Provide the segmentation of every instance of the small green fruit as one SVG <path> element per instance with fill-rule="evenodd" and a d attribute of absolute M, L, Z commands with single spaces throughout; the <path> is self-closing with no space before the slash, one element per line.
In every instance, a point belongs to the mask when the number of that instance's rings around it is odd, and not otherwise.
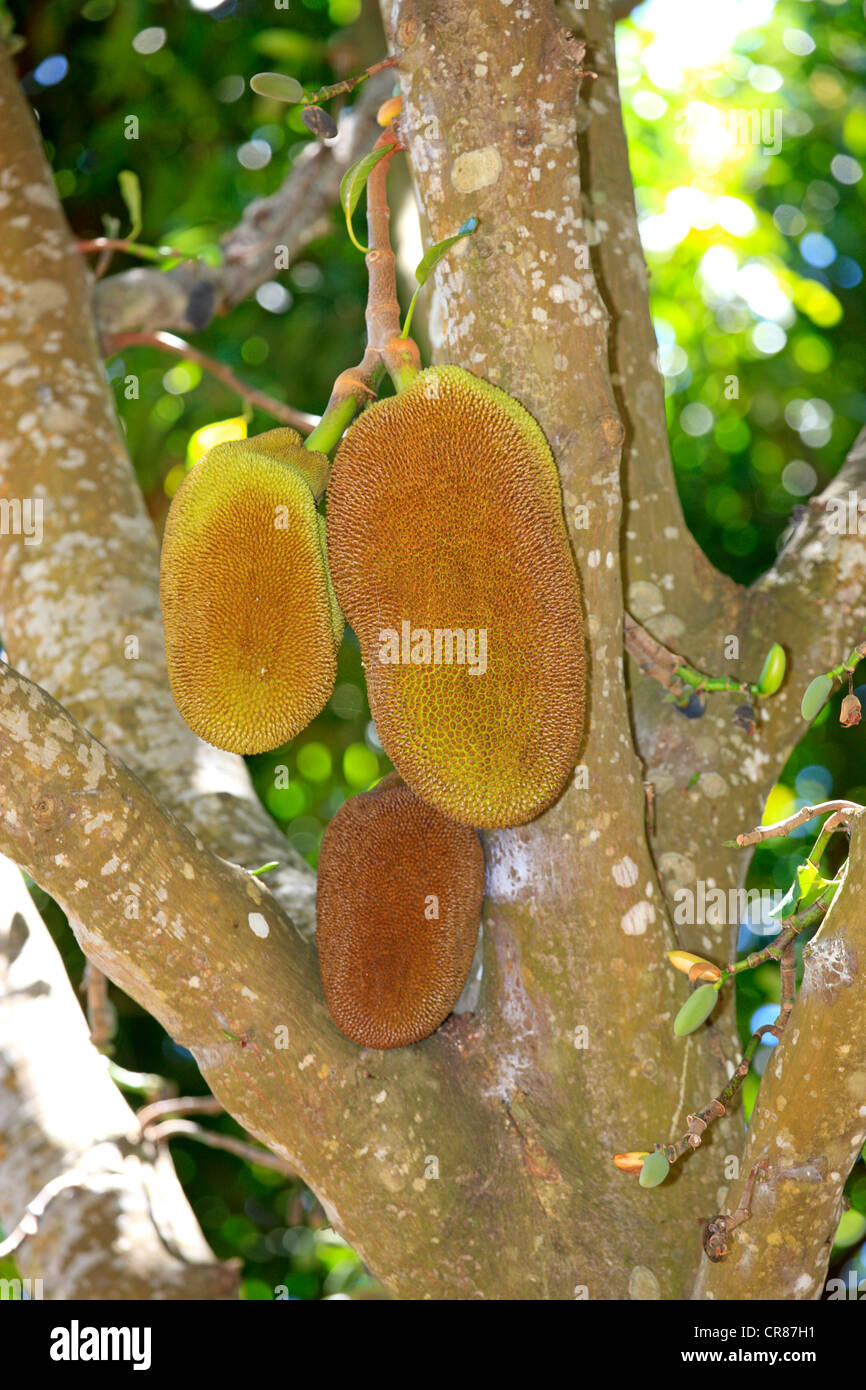
<path fill-rule="evenodd" d="M 833 684 L 832 678 L 825 673 L 814 678 L 807 687 L 801 702 L 801 713 L 803 718 L 808 721 L 813 720 L 823 707 L 832 692 Z"/>
<path fill-rule="evenodd" d="M 684 1036 L 693 1032 L 709 1017 L 718 999 L 718 992 L 713 984 L 704 984 L 697 989 L 686 1001 L 679 1011 L 674 1022 L 674 1032 L 676 1036 Z"/>
<path fill-rule="evenodd" d="M 786 666 L 786 656 L 783 647 L 775 642 L 768 651 L 756 688 L 759 696 L 766 697 L 774 695 L 779 689 L 785 676 Z"/>
<path fill-rule="evenodd" d="M 658 1186 L 664 1181 L 670 1170 L 670 1164 L 662 1151 L 655 1151 L 648 1156 L 641 1169 L 639 1177 L 639 1184 L 645 1188 Z"/>

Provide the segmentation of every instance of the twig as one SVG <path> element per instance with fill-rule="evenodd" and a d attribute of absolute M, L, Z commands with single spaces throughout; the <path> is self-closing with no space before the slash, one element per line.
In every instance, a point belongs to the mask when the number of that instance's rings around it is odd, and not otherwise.
<path fill-rule="evenodd" d="M 677 704 L 686 707 L 694 695 L 701 693 L 740 693 L 751 698 L 761 695 L 760 687 L 754 683 L 729 677 L 708 676 L 695 668 L 684 658 L 659 642 L 626 612 L 623 621 L 623 638 L 626 649 L 636 661 L 642 673 L 649 676 L 672 693 Z M 752 711 L 749 706 L 744 727 L 750 733 L 753 728 Z"/>
<path fill-rule="evenodd" d="M 713 1121 L 725 1115 L 731 1102 L 739 1090 L 749 1071 L 757 1048 L 766 1034 L 772 1034 L 778 1038 L 785 1023 L 781 1024 L 764 1025 L 754 1032 L 745 1046 L 741 1061 L 723 1090 L 698 1112 L 687 1116 L 688 1129 L 684 1135 L 673 1144 L 661 1147 L 670 1164 L 674 1164 L 684 1153 L 700 1146 L 703 1134 Z"/>
<path fill-rule="evenodd" d="M 153 333 L 130 332 L 113 335 L 105 344 L 106 356 L 111 356 L 127 347 L 138 346 L 152 347 L 194 362 L 235 391 L 252 405 L 306 435 L 311 433 L 320 421 L 320 417 L 300 411 L 244 383 L 231 369 L 176 335 L 161 331 Z"/>
<path fill-rule="evenodd" d="M 692 671 L 685 659 L 659 642 L 626 611 L 623 620 L 623 636 L 626 649 L 636 662 L 643 675 L 647 675 L 673 694 L 677 703 L 687 702 L 696 688 L 709 687 L 710 677 L 700 678 L 700 673 Z M 691 671 L 693 675 L 699 678 L 697 686 L 684 678 L 684 671 Z"/>
<path fill-rule="evenodd" d="M 704 1132 L 713 1121 L 724 1116 L 748 1073 L 758 1047 L 768 1033 L 778 1040 L 786 1028 L 796 997 L 795 974 L 796 962 L 792 938 L 785 941 L 781 951 L 782 999 L 779 1012 L 773 1025 L 762 1025 L 749 1038 L 738 1066 L 722 1091 L 697 1113 L 687 1116 L 688 1129 L 684 1135 L 673 1144 L 661 1147 L 669 1163 L 673 1164 L 686 1152 L 700 1146 Z"/>
<path fill-rule="evenodd" d="M 115 1030 L 115 1018 L 109 1002 L 107 977 L 92 962 L 87 961 L 84 973 L 84 987 L 86 994 L 86 1009 L 92 1044 L 97 1050 L 104 1051 L 110 1042 Z"/>
<path fill-rule="evenodd" d="M 150 261 L 165 261 L 169 260 L 196 261 L 197 257 L 173 247 L 168 246 L 150 247 L 129 239 L 104 237 L 77 240 L 76 245 L 80 253 L 85 254 L 95 252 L 119 252 L 140 257 Z"/>
<path fill-rule="evenodd" d="M 215 1149 L 227 1151 L 247 1161 L 283 1174 L 288 1177 L 297 1177 L 296 1170 L 279 1156 L 265 1149 L 221 1133 L 204 1129 L 193 1122 L 181 1119 L 171 1119 L 160 1124 L 149 1126 L 143 1136 L 154 1143 L 177 1137 L 193 1139 Z"/>
<path fill-rule="evenodd" d="M 719 981 L 720 988 L 736 975 L 755 968 L 763 963 L 774 960 L 781 960 L 788 945 L 806 930 L 822 920 L 828 911 L 840 885 L 839 880 L 835 879 L 830 881 L 819 897 L 807 907 L 794 913 L 789 923 L 769 945 L 756 952 L 751 953 L 743 959 L 726 965 L 722 971 Z"/>
<path fill-rule="evenodd" d="M 81 1165 L 57 1176 L 44 1185 L 28 1205 L 20 1221 L 4 1242 L 0 1242 L 0 1260 L 11 1256 L 27 1237 L 37 1233 L 40 1220 L 50 1202 L 58 1195 L 69 1188 L 81 1186 L 85 1180 L 92 1177 L 95 1169 Z"/>
<path fill-rule="evenodd" d="M 157 1095 L 164 1096 L 169 1095 L 177 1084 L 158 1074 L 133 1071 L 119 1065 L 111 1059 L 106 1059 L 108 1063 L 108 1073 L 117 1086 L 123 1089 L 148 1095 Z"/>
<path fill-rule="evenodd" d="M 735 844 L 740 847 L 744 847 L 759 843 L 770 838 L 786 837 L 793 830 L 816 817 L 829 812 L 837 813 L 831 820 L 825 823 L 822 833 L 834 830 L 847 823 L 847 817 L 863 809 L 862 805 L 846 800 L 833 800 L 805 807 L 783 820 L 767 825 L 762 825 L 736 836 Z"/>
<path fill-rule="evenodd" d="M 738 974 L 757 968 L 761 964 L 775 960 L 779 960 L 787 945 L 797 937 L 804 928 L 812 923 L 787 927 L 767 946 L 759 951 L 751 953 L 741 961 L 733 962 L 725 966 L 722 972 L 720 983 L 723 985 Z"/>
<path fill-rule="evenodd" d="M 720 1214 L 708 1221 L 703 1234 L 703 1244 L 705 1252 L 712 1262 L 719 1262 L 728 1252 L 727 1236 L 736 1228 L 751 1218 L 751 1204 L 755 1183 L 759 1173 L 763 1175 L 769 1171 L 770 1165 L 766 1159 L 760 1159 L 751 1169 L 745 1183 L 742 1198 L 735 1212 L 730 1216 Z"/>
<path fill-rule="evenodd" d="M 363 82 L 383 70 L 395 66 L 399 61 L 400 55 L 393 55 L 367 68 L 364 72 L 331 85 L 322 87 L 305 98 L 305 105 L 315 105 L 329 100 L 340 93 L 350 93 Z"/>
<path fill-rule="evenodd" d="M 223 1105 L 214 1097 L 210 1095 L 198 1097 L 169 1097 L 152 1102 L 140 1108 L 136 1115 L 143 1132 L 155 1121 L 165 1116 L 191 1114 L 220 1114 L 225 1113 Z"/>
<path fill-rule="evenodd" d="M 781 1007 L 776 1023 L 780 1033 L 784 1030 L 796 999 L 796 956 L 793 942 L 788 942 L 782 952 L 780 962 L 781 992 Z"/>

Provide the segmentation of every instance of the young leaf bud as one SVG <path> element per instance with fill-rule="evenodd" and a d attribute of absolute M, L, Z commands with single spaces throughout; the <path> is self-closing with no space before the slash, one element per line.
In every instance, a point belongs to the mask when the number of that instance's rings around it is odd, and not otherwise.
<path fill-rule="evenodd" d="M 633 1152 L 619 1153 L 613 1156 L 614 1165 L 621 1171 L 633 1175 L 639 1175 L 645 1162 L 650 1156 L 648 1151 Z"/>

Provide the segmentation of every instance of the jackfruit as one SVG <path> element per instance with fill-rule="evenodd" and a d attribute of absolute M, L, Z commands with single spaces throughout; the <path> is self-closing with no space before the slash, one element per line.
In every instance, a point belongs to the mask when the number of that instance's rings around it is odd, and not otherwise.
<path fill-rule="evenodd" d="M 457 1001 L 470 971 L 480 922 L 485 864 L 477 831 L 455 823 L 421 800 L 393 773 L 372 790 L 345 801 L 325 830 L 318 864 L 317 943 L 323 991 L 331 1017 L 342 1033 L 361 1046 L 380 1049 L 399 1048 L 427 1037 L 446 1019 Z"/>
<path fill-rule="evenodd" d="M 248 754 L 270 750 L 293 738 L 320 712 L 333 690 L 343 623 L 328 573 L 322 520 L 316 510 L 314 490 L 324 483 L 328 459 L 305 450 L 297 432 L 281 428 L 249 440 L 230 441 L 214 446 L 196 463 L 175 494 L 167 519 L 162 551 L 160 586 L 170 684 L 177 707 L 189 727 L 204 740 L 230 752 Z"/>
<path fill-rule="evenodd" d="M 328 485 L 327 531 L 330 568 L 338 600 L 361 645 L 371 709 L 379 737 L 399 773 L 420 797 L 460 823 L 483 827 L 515 826 L 535 818 L 557 798 L 575 763 L 582 733 L 585 696 L 584 651 L 579 581 L 565 528 L 557 467 L 541 429 L 529 413 L 507 393 L 461 369 L 449 365 L 422 370 L 402 393 L 370 406 L 348 430 L 338 450 Z"/>

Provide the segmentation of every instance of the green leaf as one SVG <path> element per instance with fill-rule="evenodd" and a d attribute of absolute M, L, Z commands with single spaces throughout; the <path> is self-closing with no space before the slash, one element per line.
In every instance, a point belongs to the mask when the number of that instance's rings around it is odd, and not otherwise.
<path fill-rule="evenodd" d="M 769 650 L 765 659 L 757 684 L 756 689 L 759 696 L 766 697 L 774 695 L 780 687 L 784 678 L 786 669 L 786 656 L 783 648 L 779 643 L 774 643 Z"/>
<path fill-rule="evenodd" d="M 456 242 L 473 233 L 478 225 L 478 218 L 470 217 L 462 225 L 456 234 L 441 241 L 428 248 L 417 267 L 415 273 L 418 286 L 412 298 L 406 317 L 401 337 L 408 337 L 415 306 L 420 291 L 435 267 Z"/>
<path fill-rule="evenodd" d="M 294 77 L 274 72 L 262 72 L 254 75 L 250 80 L 250 86 L 254 93 L 262 97 L 287 103 L 298 103 L 304 98 L 304 90 L 301 84 Z"/>
<path fill-rule="evenodd" d="M 639 1185 L 646 1188 L 660 1185 L 666 1178 L 670 1170 L 670 1165 L 663 1152 L 659 1150 L 650 1154 L 644 1162 L 639 1175 Z"/>
<path fill-rule="evenodd" d="M 457 233 L 431 246 L 424 254 L 416 269 L 415 274 L 419 287 L 424 285 L 433 269 L 452 246 L 461 239 L 471 234 L 478 228 L 478 218 L 470 217 L 462 225 Z"/>
<path fill-rule="evenodd" d="M 779 903 L 768 914 L 784 920 L 792 916 L 799 906 L 804 893 L 808 891 L 817 874 L 815 867 L 810 862 L 797 867 L 792 885 Z"/>
<path fill-rule="evenodd" d="M 807 891 L 802 894 L 800 906 L 803 909 L 813 905 L 835 881 L 823 878 L 820 874 L 816 874 L 815 878 Z M 836 882 L 836 890 L 840 884 Z"/>
<path fill-rule="evenodd" d="M 813 904 L 832 882 L 822 877 L 817 869 L 810 861 L 797 867 L 794 880 L 788 891 L 778 904 L 770 911 L 769 915 L 784 920 L 794 915 L 796 911 L 804 909 Z"/>
<path fill-rule="evenodd" d="M 393 152 L 393 145 L 386 145 L 379 149 L 375 149 L 354 163 L 345 173 L 340 185 L 340 202 L 345 214 L 348 232 L 353 244 L 366 255 L 369 249 L 360 244 L 355 235 L 352 224 L 352 216 L 372 170 L 381 159 Z"/>
<path fill-rule="evenodd" d="M 679 1010 L 674 1022 L 674 1032 L 676 1036 L 685 1036 L 693 1032 L 704 1023 L 714 1008 L 718 999 L 718 992 L 713 984 L 704 984 L 694 991 Z"/>
<path fill-rule="evenodd" d="M 131 227 L 128 240 L 135 241 L 140 232 L 142 224 L 142 203 L 140 182 L 136 172 L 129 170 L 121 170 L 118 175 L 118 180 L 120 192 L 130 217 Z"/>
<path fill-rule="evenodd" d="M 823 674 L 814 678 L 807 687 L 801 701 L 801 714 L 805 720 L 810 721 L 814 719 L 826 703 L 833 689 L 833 681 L 830 676 Z"/>

